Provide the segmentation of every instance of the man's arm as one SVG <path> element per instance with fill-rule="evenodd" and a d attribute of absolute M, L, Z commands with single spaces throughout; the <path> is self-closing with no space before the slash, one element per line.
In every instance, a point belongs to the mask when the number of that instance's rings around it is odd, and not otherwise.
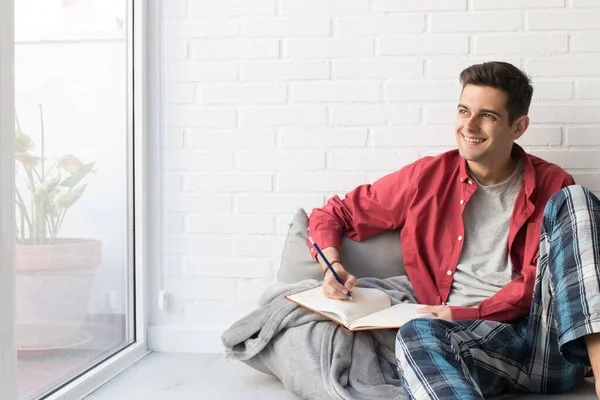
<path fill-rule="evenodd" d="M 396 172 L 388 175 L 371 184 L 362 185 L 350 192 L 341 200 L 336 194 L 321 208 L 313 209 L 309 221 L 309 234 L 322 249 L 332 247 L 338 250 L 342 234 L 356 241 L 360 241 L 373 236 L 386 230 L 392 230 L 402 227 L 406 218 L 406 212 L 414 191 L 413 181 L 418 163 L 413 163 Z M 307 241 L 312 253 L 314 259 L 317 253 Z"/>

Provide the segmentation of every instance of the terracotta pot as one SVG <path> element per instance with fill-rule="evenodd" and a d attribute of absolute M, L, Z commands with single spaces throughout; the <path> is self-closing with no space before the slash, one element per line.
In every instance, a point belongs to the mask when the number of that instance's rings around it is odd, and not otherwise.
<path fill-rule="evenodd" d="M 61 239 L 50 245 L 30 246 L 17 245 L 15 262 L 17 287 L 17 349 L 31 349 L 61 347 L 68 347 L 69 343 L 78 343 L 85 334 L 82 328 L 84 324 L 94 280 L 96 267 L 100 264 L 102 247 L 100 241 L 91 239 Z"/>

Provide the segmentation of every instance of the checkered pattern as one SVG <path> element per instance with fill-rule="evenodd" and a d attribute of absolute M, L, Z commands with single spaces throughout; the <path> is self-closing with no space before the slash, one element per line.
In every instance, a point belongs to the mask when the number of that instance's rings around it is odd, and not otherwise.
<path fill-rule="evenodd" d="M 398 332 L 396 346 L 397 364 L 404 388 L 410 399 L 478 399 L 511 391 L 543 393 L 559 393 L 571 389 L 590 369 L 583 336 L 600 331 L 600 200 L 582 186 L 569 186 L 556 193 L 546 206 L 540 242 L 540 249 L 533 300 L 529 316 L 514 323 L 504 323 L 489 321 L 447 321 L 432 319 L 417 319 L 403 326 Z"/>

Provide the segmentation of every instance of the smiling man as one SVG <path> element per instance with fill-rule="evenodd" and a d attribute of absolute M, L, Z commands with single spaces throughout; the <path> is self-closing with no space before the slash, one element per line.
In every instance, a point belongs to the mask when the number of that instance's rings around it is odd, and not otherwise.
<path fill-rule="evenodd" d="M 418 319 L 402 327 L 397 334 L 396 355 L 404 389 L 410 398 L 478 399 L 512 390 L 543 393 L 567 391 L 592 368 L 600 375 L 600 356 L 596 332 L 600 332 L 600 201 L 559 167 L 527 153 L 514 142 L 524 134 L 529 125 L 528 111 L 533 91 L 528 77 L 510 63 L 490 62 L 471 66 L 461 73 L 462 90 L 457 108 L 455 131 L 458 149 L 433 157 L 423 158 L 369 185 L 362 185 L 347 194 L 343 200 L 334 195 L 324 207 L 313 210 L 308 229 L 329 260 L 339 260 L 340 235 L 362 240 L 389 229 L 401 229 L 401 244 L 407 273 L 419 303 L 429 305 L 421 311 L 434 314 L 435 319 Z M 346 272 L 341 262 L 337 261 L 332 265 L 345 284 L 338 283 L 323 261 L 318 258 L 325 274 L 323 289 L 327 296 L 343 300 L 356 283 L 356 278 Z"/>

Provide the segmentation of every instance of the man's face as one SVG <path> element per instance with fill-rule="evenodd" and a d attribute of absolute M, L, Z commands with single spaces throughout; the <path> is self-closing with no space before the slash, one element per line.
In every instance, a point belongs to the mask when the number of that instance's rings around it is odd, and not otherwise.
<path fill-rule="evenodd" d="M 521 135 L 514 129 L 516 122 L 510 126 L 508 120 L 508 111 L 506 107 L 508 95 L 503 91 L 490 87 L 484 86 L 466 85 L 463 89 L 457 111 L 457 116 L 455 128 L 455 133 L 460 155 L 468 161 L 478 163 L 489 168 L 502 167 L 510 155 L 514 141 Z"/>

